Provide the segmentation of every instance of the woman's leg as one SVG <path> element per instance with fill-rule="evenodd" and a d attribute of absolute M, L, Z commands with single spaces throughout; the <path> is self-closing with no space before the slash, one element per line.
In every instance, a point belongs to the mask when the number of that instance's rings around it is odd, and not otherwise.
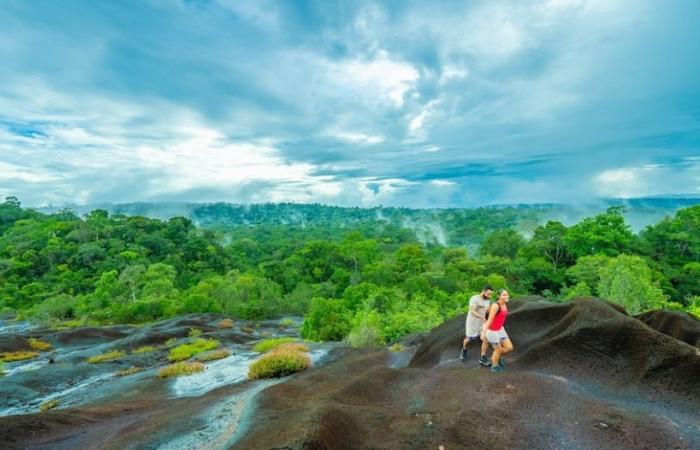
<path fill-rule="evenodd" d="M 492 361 L 493 366 L 492 367 L 498 366 L 500 359 L 502 351 L 502 346 L 499 344 L 492 344 L 493 348 Z"/>
<path fill-rule="evenodd" d="M 502 353 L 502 354 L 506 354 L 512 351 L 514 347 L 513 346 L 512 341 L 508 338 L 507 338 L 501 341 Z"/>

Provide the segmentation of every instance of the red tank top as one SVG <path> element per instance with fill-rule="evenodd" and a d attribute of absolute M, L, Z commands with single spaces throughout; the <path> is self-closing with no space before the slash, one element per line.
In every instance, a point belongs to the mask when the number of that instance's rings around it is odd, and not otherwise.
<path fill-rule="evenodd" d="M 503 306 L 499 305 L 499 309 L 490 325 L 489 329 L 493 331 L 497 331 L 501 329 L 505 322 L 508 312 L 507 308 L 504 304 Z"/>

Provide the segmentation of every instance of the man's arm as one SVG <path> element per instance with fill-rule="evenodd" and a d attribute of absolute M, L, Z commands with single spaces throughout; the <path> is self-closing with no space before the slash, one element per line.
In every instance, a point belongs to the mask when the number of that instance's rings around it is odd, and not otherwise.
<path fill-rule="evenodd" d="M 480 319 L 484 319 L 483 315 L 478 314 L 477 310 L 478 306 L 477 302 L 474 302 L 470 300 L 469 305 L 469 314 L 470 314 L 475 317 Z"/>

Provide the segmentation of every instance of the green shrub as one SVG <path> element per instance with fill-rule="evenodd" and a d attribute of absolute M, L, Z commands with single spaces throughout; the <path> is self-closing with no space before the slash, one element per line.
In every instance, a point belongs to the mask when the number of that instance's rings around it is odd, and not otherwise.
<path fill-rule="evenodd" d="M 32 350 L 41 351 L 47 351 L 51 349 L 52 345 L 49 343 L 36 338 L 30 338 L 28 341 L 29 345 Z"/>
<path fill-rule="evenodd" d="M 0 360 L 0 376 L 4 376 L 4 361 Z"/>
<path fill-rule="evenodd" d="M 265 354 L 255 361 L 250 365 L 248 375 L 249 379 L 255 379 L 279 377 L 286 376 L 306 369 L 311 366 L 311 360 L 309 355 L 296 351 L 274 351 Z"/>
<path fill-rule="evenodd" d="M 86 361 L 91 364 L 95 363 L 99 363 L 112 361 L 120 359 L 126 356 L 125 352 L 120 350 L 113 350 L 108 352 L 88 358 Z"/>
<path fill-rule="evenodd" d="M 153 352 L 157 348 L 151 345 L 146 345 L 138 348 L 132 351 L 132 354 L 141 354 Z"/>
<path fill-rule="evenodd" d="M 197 355 L 195 357 L 197 361 L 203 362 L 222 359 L 227 357 L 231 355 L 231 352 L 227 349 L 218 349 L 204 352 Z"/>
<path fill-rule="evenodd" d="M 175 345 L 177 343 L 178 339 L 175 337 L 171 337 L 164 342 L 163 346 L 167 348 L 167 347 L 171 347 Z"/>
<path fill-rule="evenodd" d="M 195 373 L 201 372 L 205 370 L 205 366 L 200 362 L 178 362 L 167 366 L 159 370 L 157 374 L 157 378 L 167 378 L 175 376 L 188 375 Z"/>
<path fill-rule="evenodd" d="M 356 314 L 353 327 L 345 340 L 350 346 L 358 348 L 375 348 L 383 345 L 385 341 L 383 336 L 380 317 L 377 311 L 372 310 L 368 311 L 362 311 Z"/>
<path fill-rule="evenodd" d="M 8 352 L 0 353 L 0 360 L 7 362 L 20 361 L 34 358 L 38 356 L 38 352 L 34 351 L 17 351 L 13 352 Z"/>
<path fill-rule="evenodd" d="M 182 361 L 191 358 L 191 357 L 208 350 L 211 350 L 219 346 L 219 342 L 214 339 L 207 339 L 197 338 L 193 342 L 180 345 L 171 349 L 168 358 L 172 361 Z"/>
<path fill-rule="evenodd" d="M 310 309 L 308 313 L 305 317 L 301 332 L 303 338 L 315 341 L 341 341 L 349 332 L 351 327 L 348 318 L 348 313 L 340 300 L 330 299 L 319 297 L 312 300 Z"/>
<path fill-rule="evenodd" d="M 254 346 L 253 351 L 261 353 L 264 353 L 278 346 L 283 344 L 297 341 L 297 339 L 288 337 L 283 337 L 281 338 L 276 338 L 266 339 L 259 342 Z"/>

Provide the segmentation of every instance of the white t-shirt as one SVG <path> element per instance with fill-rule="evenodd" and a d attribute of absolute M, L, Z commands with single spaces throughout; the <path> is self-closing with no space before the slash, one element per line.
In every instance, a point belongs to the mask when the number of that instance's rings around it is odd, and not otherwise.
<path fill-rule="evenodd" d="M 471 309 L 476 309 L 476 313 L 483 317 L 490 306 L 490 301 L 482 297 L 480 293 L 471 297 L 469 301 L 469 310 L 467 314 L 466 325 L 466 335 L 470 337 L 478 336 L 484 323 L 484 320 L 476 317 L 471 313 Z"/>

